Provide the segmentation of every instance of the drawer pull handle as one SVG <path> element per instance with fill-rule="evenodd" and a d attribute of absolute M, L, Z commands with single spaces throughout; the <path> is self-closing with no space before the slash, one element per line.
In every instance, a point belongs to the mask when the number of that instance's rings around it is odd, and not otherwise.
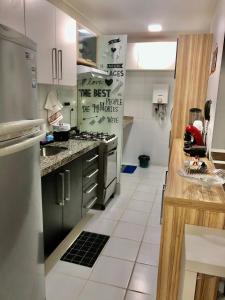
<path fill-rule="evenodd" d="M 88 163 L 92 162 L 93 161 L 99 157 L 98 153 L 97 155 L 96 155 L 91 158 L 85 161 Z"/>
<path fill-rule="evenodd" d="M 89 204 L 85 206 L 86 209 L 90 209 L 92 206 L 93 208 L 93 206 L 96 202 L 98 198 L 96 197 L 94 197 L 93 200 L 92 200 L 88 203 Z"/>
<path fill-rule="evenodd" d="M 100 169 L 96 169 L 95 171 L 85 177 L 89 179 L 91 178 L 100 171 L 98 170 Z"/>
<path fill-rule="evenodd" d="M 95 183 L 90 189 L 85 192 L 85 194 L 90 194 L 93 190 L 97 188 L 98 184 L 99 183 Z"/>
<path fill-rule="evenodd" d="M 161 201 L 161 205 L 160 220 L 160 224 L 162 224 L 163 213 L 164 203 L 164 194 L 166 189 L 166 185 L 163 185 L 162 194 Z"/>

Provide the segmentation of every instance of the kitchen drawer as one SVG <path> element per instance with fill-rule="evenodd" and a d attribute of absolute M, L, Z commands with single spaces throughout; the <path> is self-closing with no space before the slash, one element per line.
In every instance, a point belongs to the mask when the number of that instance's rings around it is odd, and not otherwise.
<path fill-rule="evenodd" d="M 86 190 L 92 183 L 97 182 L 98 182 L 99 170 L 98 164 L 94 164 L 94 165 L 87 169 L 83 176 L 83 190 Z"/>
<path fill-rule="evenodd" d="M 83 203 L 82 212 L 83 217 L 88 211 L 90 209 L 95 205 L 98 199 L 97 195 L 93 195 L 93 197 L 89 199 L 89 201 L 85 203 Z"/>
<path fill-rule="evenodd" d="M 92 168 L 93 165 L 93 168 L 98 166 L 99 157 L 98 152 L 98 148 L 96 148 L 92 150 L 88 152 L 88 153 L 84 155 L 83 160 L 83 174 L 87 174 L 85 173 Z"/>
<path fill-rule="evenodd" d="M 92 183 L 83 190 L 83 205 L 84 207 L 87 206 L 88 203 L 95 197 L 97 197 L 98 183 L 96 182 L 94 182 Z"/>

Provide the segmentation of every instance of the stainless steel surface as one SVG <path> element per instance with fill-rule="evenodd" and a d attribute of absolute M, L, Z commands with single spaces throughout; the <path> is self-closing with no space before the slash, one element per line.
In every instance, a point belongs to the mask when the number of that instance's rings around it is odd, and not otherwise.
<path fill-rule="evenodd" d="M 0 64 L 1 68 L 0 77 L 0 97 L 1 101 L 0 118 L 1 123 L 24 120 L 38 119 L 40 109 L 37 98 L 36 61 L 35 44 L 30 40 L 14 31 L 0 25 Z"/>
<path fill-rule="evenodd" d="M 64 177 L 64 173 L 59 173 L 57 177 L 57 204 L 61 206 L 64 206 L 64 198 L 65 192 Z"/>
<path fill-rule="evenodd" d="M 97 159 L 99 156 L 97 153 L 96 155 L 91 158 L 85 161 L 88 163 L 89 163 Z"/>
<path fill-rule="evenodd" d="M 19 152 L 29 148 L 37 143 L 39 143 L 41 139 L 45 136 L 45 135 L 46 134 L 39 130 L 36 134 L 31 134 L 25 135 L 22 137 L 16 138 L 11 140 L 3 141 L 0 142 L 0 157 L 8 156 Z"/>
<path fill-rule="evenodd" d="M 34 299 L 45 300 L 44 289 L 44 268 L 43 245 L 42 205 L 41 204 L 41 189 L 39 163 L 39 146 L 37 145 L 26 150 L 11 156 L 0 158 L 0 231 L 0 239 L 1 243 L 0 250 L 0 300 L 10 299 L 23 300 L 30 300 Z"/>
<path fill-rule="evenodd" d="M 65 183 L 66 187 L 65 194 L 65 201 L 70 201 L 70 192 L 71 188 L 70 186 L 71 178 L 71 174 L 70 170 L 65 170 Z"/>
<path fill-rule="evenodd" d="M 86 140 L 91 141 L 91 140 L 95 141 L 99 141 L 103 142 L 107 144 L 107 143 L 111 143 L 113 140 L 117 140 L 117 136 L 116 138 L 115 134 L 110 134 L 102 132 L 93 132 L 83 131 L 78 133 L 76 132 L 71 132 L 70 137 L 70 138 L 80 140 Z"/>
<path fill-rule="evenodd" d="M 82 65 L 78 65 L 77 68 L 78 80 L 82 79 L 95 78 L 107 78 L 108 74 L 107 72 L 99 69 L 86 66 Z"/>
<path fill-rule="evenodd" d="M 1 153 L 5 157 L 0 157 L 0 239 L 1 243 L 0 250 L 0 299 L 3 300 L 45 300 L 44 263 L 42 209 L 40 167 L 39 136 L 34 135 L 32 126 L 37 126 L 36 122 L 39 117 L 39 105 L 36 92 L 36 61 L 35 44 L 24 36 L 4 26 L 0 25 L 0 66 L 1 70 L 0 75 L 0 126 L 4 129 L 5 123 L 12 122 L 10 126 L 10 132 L 4 135 L 5 140 L 1 138 L 0 145 Z M 35 123 L 34 125 L 29 124 L 30 133 L 23 132 L 29 128 L 22 128 L 26 122 Z M 40 129 L 36 132 L 40 134 Z"/>
<path fill-rule="evenodd" d="M 99 158 L 99 179 L 98 196 L 97 203 L 103 208 L 108 199 L 115 193 L 117 173 L 117 150 L 118 138 L 113 134 L 109 134 L 101 132 L 90 132 L 82 131 L 84 132 L 76 133 L 73 137 L 74 139 L 89 140 L 95 140 L 100 141 L 99 151 L 99 155 L 96 154 L 92 157 L 87 159 L 85 162 L 90 163 L 98 158 Z M 93 176 L 97 173 L 92 173 L 88 176 Z M 88 178 L 86 174 L 85 178 Z"/>
<path fill-rule="evenodd" d="M 99 198 L 95 197 L 84 207 L 87 209 L 88 209 L 92 208 L 97 201 L 97 199 Z"/>
<path fill-rule="evenodd" d="M 0 126 L 0 136 L 3 137 L 5 138 L 3 139 L 9 139 L 11 134 L 17 133 L 18 132 L 20 137 L 21 133 L 21 131 L 26 131 L 38 126 L 42 125 L 44 122 L 44 120 L 42 119 L 38 119 L 36 120 L 24 120 L 13 122 L 1 123 Z M 14 139 L 14 136 L 13 137 Z"/>
<path fill-rule="evenodd" d="M 46 147 L 41 147 L 40 150 L 40 155 L 44 157 L 48 156 L 52 156 L 60 153 L 68 149 L 69 148 L 64 147 L 52 146 L 44 146 Z"/>
<path fill-rule="evenodd" d="M 36 45 L 33 41 L 22 34 L 2 24 L 0 24 L 0 39 L 2 40 L 6 40 L 23 47 L 26 48 L 36 51 Z"/>
<path fill-rule="evenodd" d="M 113 149 L 115 150 L 111 150 L 111 151 L 106 153 L 105 171 L 105 187 L 107 187 L 117 176 L 117 148 Z"/>
<path fill-rule="evenodd" d="M 88 175 L 85 177 L 89 179 L 91 178 L 99 172 L 99 169 L 96 169 L 96 170 L 92 172 Z"/>
<path fill-rule="evenodd" d="M 102 204 L 105 205 L 106 205 L 106 204 L 110 198 L 115 192 L 117 183 L 117 179 L 116 178 L 107 186 L 108 187 L 104 189 L 104 195 Z"/>
<path fill-rule="evenodd" d="M 89 189 L 86 191 L 85 190 L 85 194 L 89 194 L 94 190 L 97 188 L 98 184 L 99 183 L 94 183 L 96 184 L 92 184 L 94 185 Z"/>

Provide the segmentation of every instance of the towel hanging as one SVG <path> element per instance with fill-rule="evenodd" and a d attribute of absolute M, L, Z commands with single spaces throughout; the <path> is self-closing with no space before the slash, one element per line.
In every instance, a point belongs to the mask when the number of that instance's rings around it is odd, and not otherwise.
<path fill-rule="evenodd" d="M 45 105 L 45 108 L 48 112 L 48 122 L 50 125 L 54 125 L 59 123 L 63 118 L 63 117 L 60 111 L 63 107 L 61 103 L 59 101 L 57 95 L 56 90 L 51 90 L 48 94 Z"/>

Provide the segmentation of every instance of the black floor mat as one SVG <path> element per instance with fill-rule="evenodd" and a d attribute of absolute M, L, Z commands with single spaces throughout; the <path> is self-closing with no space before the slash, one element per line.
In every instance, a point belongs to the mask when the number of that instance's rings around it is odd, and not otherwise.
<path fill-rule="evenodd" d="M 62 257 L 61 260 L 64 261 L 76 264 L 82 265 L 88 267 L 92 267 L 94 264 L 105 245 L 109 238 L 109 236 L 105 235 L 99 234 L 83 231 L 76 240 L 69 248 L 66 252 Z"/>

